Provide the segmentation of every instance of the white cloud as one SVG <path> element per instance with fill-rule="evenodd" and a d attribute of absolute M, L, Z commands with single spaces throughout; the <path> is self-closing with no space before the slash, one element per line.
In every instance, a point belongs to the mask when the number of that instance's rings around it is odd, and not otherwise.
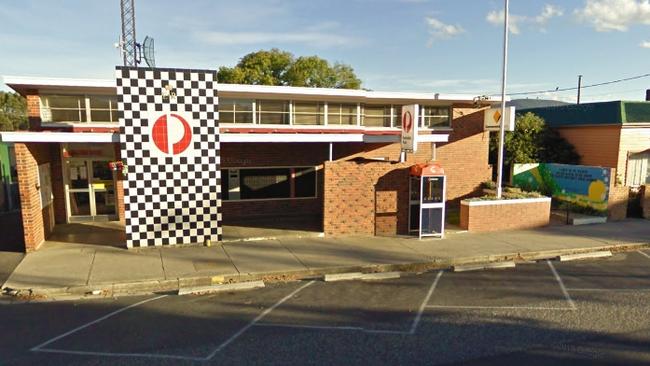
<path fill-rule="evenodd" d="M 564 12 L 559 7 L 549 4 L 545 4 L 540 14 L 532 17 L 509 13 L 509 29 L 512 34 L 521 34 L 521 29 L 523 24 L 531 24 L 540 28 L 540 30 L 544 31 L 544 27 L 550 19 L 562 16 Z M 490 23 L 496 26 L 502 26 L 504 22 L 504 10 L 497 11 L 492 9 L 486 16 L 486 20 Z"/>
<path fill-rule="evenodd" d="M 196 31 L 193 35 L 195 39 L 203 43 L 214 45 L 239 45 L 262 44 L 305 44 L 315 46 L 327 47 L 336 46 L 346 46 L 359 43 L 357 39 L 328 32 L 317 32 L 313 31 L 301 32 L 232 32 L 210 31 Z"/>
<path fill-rule="evenodd" d="M 497 26 L 502 26 L 504 22 L 504 10 L 498 11 L 493 10 L 488 13 L 485 19 L 490 23 Z M 525 17 L 517 15 L 511 13 L 509 16 L 509 31 L 514 34 L 520 34 L 520 24 L 525 18 Z"/>
<path fill-rule="evenodd" d="M 650 41 L 642 41 L 639 45 L 640 47 L 645 48 L 650 48 Z"/>
<path fill-rule="evenodd" d="M 558 17 L 563 15 L 563 10 L 553 5 L 549 4 L 545 4 L 544 8 L 540 14 L 533 18 L 534 22 L 540 25 L 545 25 L 550 19 L 554 17 Z"/>
<path fill-rule="evenodd" d="M 630 26 L 636 24 L 650 24 L 650 0 L 587 0 L 584 7 L 575 11 L 576 16 L 583 21 L 589 23 L 599 32 L 616 31 L 627 31 Z"/>
<path fill-rule="evenodd" d="M 429 33 L 431 37 L 428 44 L 430 44 L 437 39 L 449 39 L 458 36 L 466 31 L 459 25 L 446 24 L 439 20 L 430 16 L 425 18 L 429 29 Z"/>

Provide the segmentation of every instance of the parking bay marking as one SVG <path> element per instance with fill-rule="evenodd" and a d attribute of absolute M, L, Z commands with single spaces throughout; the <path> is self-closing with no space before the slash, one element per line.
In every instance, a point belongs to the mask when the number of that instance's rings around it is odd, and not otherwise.
<path fill-rule="evenodd" d="M 650 259 L 650 255 L 649 255 L 646 253 L 640 250 L 637 251 L 637 252 L 642 255 L 649 259 Z"/>
<path fill-rule="evenodd" d="M 377 329 L 369 329 L 361 327 L 351 326 L 337 326 L 315 325 L 285 324 L 287 323 L 256 323 L 255 326 L 266 327 L 276 327 L 300 329 L 328 330 L 349 331 L 358 331 L 373 334 L 386 334 L 407 335 L 411 335 L 415 334 L 423 313 L 444 271 L 439 271 L 427 292 L 408 331 Z"/>
<path fill-rule="evenodd" d="M 124 353 L 118 352 L 84 351 L 71 350 L 51 348 L 44 348 L 45 346 L 112 317 L 120 313 L 146 303 L 166 297 L 168 295 L 163 295 L 147 299 L 130 305 L 117 310 L 46 341 L 34 347 L 30 350 L 34 352 L 41 352 L 90 356 L 123 357 L 132 357 L 153 358 L 174 359 L 196 361 L 209 361 L 219 352 L 243 334 L 277 307 L 291 298 L 308 286 L 312 285 L 316 281 L 311 281 L 306 284 L 293 291 L 270 307 L 266 309 L 245 326 L 238 331 L 221 344 L 213 351 L 208 355 L 204 357 L 197 357 L 167 354 L 145 353 Z"/>
<path fill-rule="evenodd" d="M 454 309 L 477 310 L 546 310 L 569 311 L 574 311 L 578 309 L 570 296 L 561 278 L 550 261 L 546 260 L 554 276 L 560 287 L 565 298 L 569 305 L 569 307 L 546 307 L 524 306 L 493 306 L 449 305 L 427 305 L 426 308 L 435 309 Z"/>

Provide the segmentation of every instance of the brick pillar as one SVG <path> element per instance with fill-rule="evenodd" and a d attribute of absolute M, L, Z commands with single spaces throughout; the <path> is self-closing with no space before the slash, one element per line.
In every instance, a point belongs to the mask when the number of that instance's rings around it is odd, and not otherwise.
<path fill-rule="evenodd" d="M 627 216 L 627 208 L 629 197 L 629 187 L 621 184 L 616 183 L 616 179 L 612 179 L 611 181 L 608 199 L 608 221 L 619 221 L 625 219 Z M 616 177 L 616 169 L 612 168 L 610 177 Z"/>
<path fill-rule="evenodd" d="M 28 90 L 26 95 L 27 107 L 27 111 L 29 126 L 29 130 L 36 131 L 42 130 L 41 129 L 40 101 L 39 93 L 35 90 Z"/>
<path fill-rule="evenodd" d="M 30 252 L 36 250 L 45 239 L 44 224 L 40 204 L 40 193 L 38 189 L 38 164 L 28 145 L 21 143 L 15 143 L 15 148 L 16 164 L 19 187 L 19 192 L 21 204 L 21 211 L 24 233 L 25 251 Z"/>
<path fill-rule="evenodd" d="M 54 197 L 54 215 L 56 224 L 65 224 L 67 219 L 66 205 L 65 200 L 66 200 L 64 186 L 64 171 L 62 163 L 60 144 L 53 144 L 50 146 L 51 162 L 51 170 L 52 190 Z"/>
<path fill-rule="evenodd" d="M 115 180 L 115 188 L 116 206 L 118 218 L 121 223 L 125 224 L 125 217 L 124 194 L 124 182 L 126 178 L 123 173 L 119 171 L 114 174 Z M 121 160 L 121 150 L 119 144 L 114 144 L 115 150 L 115 157 L 116 161 Z"/>

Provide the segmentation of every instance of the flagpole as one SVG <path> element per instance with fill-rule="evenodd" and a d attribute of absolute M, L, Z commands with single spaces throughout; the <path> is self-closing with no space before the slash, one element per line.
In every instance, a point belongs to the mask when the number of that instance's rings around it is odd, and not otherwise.
<path fill-rule="evenodd" d="M 497 173 L 497 180 L 496 184 L 497 188 L 497 198 L 501 199 L 502 195 L 503 167 L 504 153 L 505 122 L 504 121 L 506 117 L 506 92 L 507 70 L 508 42 L 508 36 L 509 0 L 505 0 L 504 11 L 504 25 L 503 48 L 502 80 L 501 99 L 501 114 L 499 132 L 498 164 Z"/>

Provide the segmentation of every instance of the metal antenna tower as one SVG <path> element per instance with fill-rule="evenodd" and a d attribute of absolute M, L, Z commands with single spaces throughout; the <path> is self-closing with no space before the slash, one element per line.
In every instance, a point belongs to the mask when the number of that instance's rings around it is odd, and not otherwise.
<path fill-rule="evenodd" d="M 138 46 L 136 41 L 135 18 L 134 0 L 120 0 L 121 13 L 122 43 L 124 66 L 137 66 L 138 61 Z"/>

